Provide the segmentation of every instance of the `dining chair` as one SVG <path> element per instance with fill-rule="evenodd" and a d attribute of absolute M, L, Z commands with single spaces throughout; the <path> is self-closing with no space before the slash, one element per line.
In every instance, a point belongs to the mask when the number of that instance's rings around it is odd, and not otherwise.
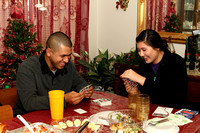
<path fill-rule="evenodd" d="M 14 118 L 13 117 L 13 110 L 11 106 L 9 105 L 2 105 L 4 106 L 0 106 L 0 122 L 3 121 L 10 119 Z"/>
<path fill-rule="evenodd" d="M 2 89 L 0 89 L 0 103 L 3 105 L 9 105 L 13 108 L 15 108 L 15 105 L 17 97 L 17 91 L 16 87 L 12 87 L 14 88 Z"/>

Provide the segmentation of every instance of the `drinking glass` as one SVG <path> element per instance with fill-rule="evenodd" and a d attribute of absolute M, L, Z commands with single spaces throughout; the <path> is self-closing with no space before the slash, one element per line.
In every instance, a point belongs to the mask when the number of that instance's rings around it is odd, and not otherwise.
<path fill-rule="evenodd" d="M 51 118 L 54 120 L 62 119 L 63 118 L 64 108 L 64 91 L 60 90 L 51 90 L 53 91 L 49 91 L 49 100 L 50 104 Z"/>
<path fill-rule="evenodd" d="M 128 97 L 128 108 L 132 110 L 133 110 L 134 113 L 136 113 L 136 109 L 137 99 L 137 95 L 139 94 L 130 94 L 129 92 Z"/>
<path fill-rule="evenodd" d="M 148 120 L 149 116 L 150 108 L 150 98 L 148 94 L 139 94 L 137 97 L 137 103 L 136 107 L 137 111 L 136 110 L 137 114 L 137 120 L 140 122 L 144 122 L 142 121 Z"/>

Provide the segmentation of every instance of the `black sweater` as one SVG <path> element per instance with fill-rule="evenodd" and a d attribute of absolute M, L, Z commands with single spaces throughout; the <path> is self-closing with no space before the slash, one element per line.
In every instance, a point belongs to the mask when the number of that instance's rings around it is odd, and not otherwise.
<path fill-rule="evenodd" d="M 156 76 L 151 66 L 151 65 L 146 63 L 142 60 L 139 66 L 139 74 L 143 75 L 146 79 L 144 84 L 143 86 L 139 86 L 139 91 L 140 89 L 141 93 L 146 93 L 150 95 L 150 99 L 151 103 L 177 108 L 183 108 L 187 101 L 187 73 L 185 61 L 184 62 L 183 58 L 176 54 L 171 53 L 167 51 L 164 55 L 161 61 Z M 155 81 L 153 80 L 156 79 Z"/>

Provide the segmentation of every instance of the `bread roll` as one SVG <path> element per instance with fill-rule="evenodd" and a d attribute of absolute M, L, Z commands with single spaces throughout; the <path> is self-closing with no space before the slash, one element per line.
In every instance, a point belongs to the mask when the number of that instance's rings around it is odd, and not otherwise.
<path fill-rule="evenodd" d="M 0 124 L 0 133 L 6 133 L 6 125 L 1 123 Z"/>

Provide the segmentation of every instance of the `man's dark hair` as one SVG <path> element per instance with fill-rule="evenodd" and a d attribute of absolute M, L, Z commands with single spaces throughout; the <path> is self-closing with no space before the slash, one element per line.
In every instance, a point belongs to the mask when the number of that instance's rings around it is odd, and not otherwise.
<path fill-rule="evenodd" d="M 65 33 L 58 31 L 59 32 L 55 32 L 49 36 L 46 42 L 46 48 L 50 48 L 54 50 L 56 50 L 57 47 L 63 45 L 63 46 L 72 47 L 72 43 L 70 39 Z"/>

